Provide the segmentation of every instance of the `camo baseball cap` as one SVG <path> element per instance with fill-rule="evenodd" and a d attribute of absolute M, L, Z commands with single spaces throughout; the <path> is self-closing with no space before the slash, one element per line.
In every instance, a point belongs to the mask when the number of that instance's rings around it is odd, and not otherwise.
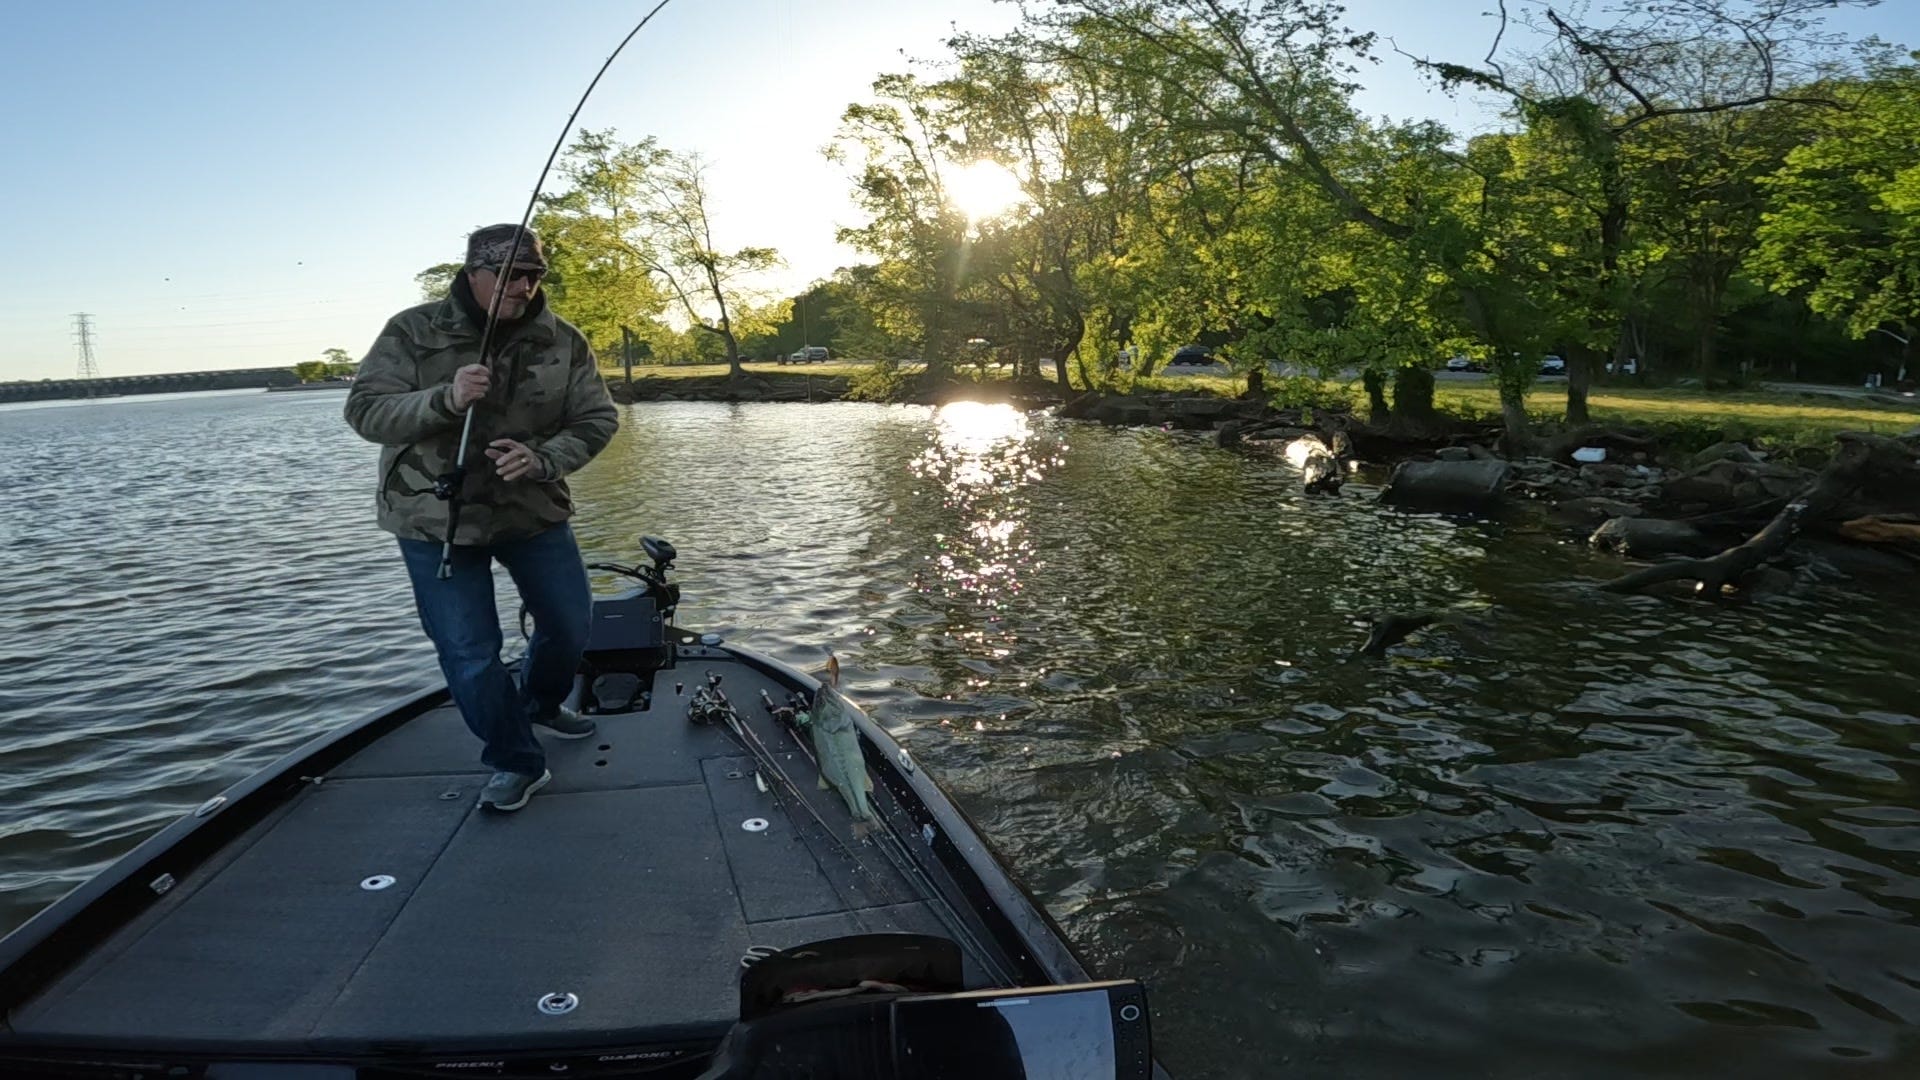
<path fill-rule="evenodd" d="M 488 225 L 469 235 L 465 264 L 467 268 L 485 268 L 497 270 L 505 265 L 511 252 L 514 266 L 546 270 L 548 266 L 539 237 L 534 231 L 512 224 Z"/>

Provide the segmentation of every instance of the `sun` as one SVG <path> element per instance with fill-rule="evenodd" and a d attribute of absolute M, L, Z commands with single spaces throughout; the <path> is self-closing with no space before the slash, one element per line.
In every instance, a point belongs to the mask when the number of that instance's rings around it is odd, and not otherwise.
<path fill-rule="evenodd" d="M 1025 201 L 1025 195 L 1017 178 L 1005 167 L 994 162 L 981 160 L 962 167 L 949 177 L 946 186 L 947 199 L 973 223 L 1001 215 L 1014 206 Z"/>

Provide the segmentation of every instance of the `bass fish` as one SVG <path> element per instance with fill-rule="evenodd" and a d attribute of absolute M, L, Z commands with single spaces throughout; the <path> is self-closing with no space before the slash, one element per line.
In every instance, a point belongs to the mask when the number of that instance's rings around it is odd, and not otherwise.
<path fill-rule="evenodd" d="M 844 702 L 824 687 L 817 699 L 808 725 L 820 773 L 819 788 L 838 790 L 855 822 L 855 835 L 863 835 L 871 829 L 875 814 L 869 800 L 872 784 L 866 769 L 856 726 Z"/>

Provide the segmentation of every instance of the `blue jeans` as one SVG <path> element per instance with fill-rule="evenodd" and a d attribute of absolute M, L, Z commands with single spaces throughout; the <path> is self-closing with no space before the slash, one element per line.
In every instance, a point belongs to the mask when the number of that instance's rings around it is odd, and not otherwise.
<path fill-rule="evenodd" d="M 569 525 L 563 523 L 526 538 L 477 547 L 454 546 L 450 579 L 436 578 L 442 548 L 439 542 L 399 539 L 422 624 L 435 646 L 451 695 L 467 725 L 486 744 L 480 759 L 491 769 L 538 776 L 545 770 L 545 752 L 530 730 L 533 718 L 551 718 L 569 695 L 587 642 L 592 601 L 587 573 Z M 518 687 L 500 659 L 502 636 L 495 600 L 491 564 L 496 559 L 507 568 L 535 624 Z"/>

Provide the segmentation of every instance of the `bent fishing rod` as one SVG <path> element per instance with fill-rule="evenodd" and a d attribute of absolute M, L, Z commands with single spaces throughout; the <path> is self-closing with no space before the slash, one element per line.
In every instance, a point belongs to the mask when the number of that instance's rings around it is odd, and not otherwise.
<path fill-rule="evenodd" d="M 601 79 L 627 45 L 671 0 L 659 0 L 620 42 L 607 58 L 586 88 L 567 119 L 539 175 L 505 259 L 496 275 L 495 286 L 489 299 L 480 347 L 480 362 L 492 370 L 491 343 L 497 326 L 500 303 L 503 298 L 529 222 L 545 182 L 581 110 Z M 453 469 L 435 480 L 434 494 L 448 503 L 448 523 L 436 577 L 444 581 L 451 577 L 452 552 L 460 516 L 461 492 L 464 487 L 467 454 L 480 401 L 476 400 L 467 407 Z"/>

